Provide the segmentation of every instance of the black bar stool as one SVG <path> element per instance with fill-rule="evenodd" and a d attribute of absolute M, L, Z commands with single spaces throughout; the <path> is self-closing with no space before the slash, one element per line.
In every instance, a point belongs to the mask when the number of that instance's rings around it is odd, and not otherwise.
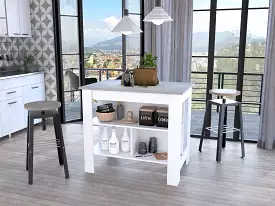
<path fill-rule="evenodd" d="M 33 159 L 34 129 L 34 119 L 38 119 L 42 118 L 43 130 L 46 130 L 46 126 L 45 119 L 52 116 L 54 122 L 54 126 L 56 139 L 56 143 L 57 149 L 59 160 L 59 164 L 64 166 L 65 177 L 69 179 L 69 174 L 67 161 L 65 148 L 62 130 L 60 116 L 58 109 L 61 105 L 60 102 L 54 101 L 39 101 L 35 102 L 28 103 L 24 105 L 25 109 L 28 110 L 28 117 L 27 138 L 27 142 L 26 165 L 26 170 L 28 170 L 28 180 L 29 184 L 33 184 Z M 42 143 L 45 144 L 45 142 Z"/>
<path fill-rule="evenodd" d="M 202 130 L 199 147 L 199 151 L 202 152 L 202 146 L 205 133 L 206 130 L 212 131 L 218 134 L 217 147 L 216 157 L 216 161 L 220 163 L 221 159 L 222 148 L 225 148 L 226 142 L 226 136 L 225 134 L 229 132 L 239 132 L 240 134 L 241 140 L 241 144 L 242 158 L 246 157 L 245 156 L 244 142 L 243 127 L 242 104 L 242 103 L 237 101 L 223 98 L 223 97 L 235 97 L 240 95 L 240 91 L 228 89 L 214 89 L 209 92 L 212 94 L 222 98 L 220 99 L 209 100 L 207 103 L 205 113 Z M 229 127 L 227 124 L 227 110 L 228 106 L 234 106 L 239 109 L 240 118 L 239 121 L 240 128 Z M 208 111 L 212 111 L 212 105 L 215 105 L 219 107 L 219 122 L 217 127 L 206 127 L 206 124 L 209 117 Z"/>

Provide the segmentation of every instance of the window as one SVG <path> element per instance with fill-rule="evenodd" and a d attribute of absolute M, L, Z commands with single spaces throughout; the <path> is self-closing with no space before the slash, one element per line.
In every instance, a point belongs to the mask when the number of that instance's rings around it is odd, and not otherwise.
<path fill-rule="evenodd" d="M 191 124 L 198 125 L 198 120 L 201 126 L 202 122 L 203 113 L 197 110 L 204 110 L 206 99 L 212 97 L 208 95 L 209 89 L 216 88 L 228 88 L 241 90 L 242 96 L 238 100 L 243 102 L 246 119 L 252 121 L 244 121 L 245 127 L 253 131 L 249 133 L 244 132 L 247 139 L 257 139 L 257 121 L 259 121 L 259 116 L 261 101 L 262 83 L 264 67 L 268 14 L 269 0 L 194 0 L 193 37 L 192 81 L 195 83 L 193 95 L 193 104 L 194 122 Z M 197 127 L 193 126 L 192 134 L 200 134 L 201 130 Z M 233 121 L 234 113 L 232 110 L 229 120 L 230 124 L 237 125 Z M 215 113 L 213 113 L 214 117 L 214 121 L 216 121 Z M 245 43 L 242 39 L 247 39 Z M 242 82 L 237 80 L 242 78 Z M 236 114 L 235 119 L 239 118 Z"/>

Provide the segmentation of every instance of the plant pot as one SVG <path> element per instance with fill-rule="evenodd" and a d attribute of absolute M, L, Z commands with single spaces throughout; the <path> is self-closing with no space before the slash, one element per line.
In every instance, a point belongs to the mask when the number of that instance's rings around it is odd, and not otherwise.
<path fill-rule="evenodd" d="M 25 72 L 35 72 L 35 68 L 34 68 L 33 64 L 24 64 Z"/>
<path fill-rule="evenodd" d="M 134 81 L 135 85 L 144 86 L 155 86 L 159 84 L 159 81 L 157 75 L 157 68 L 137 68 L 133 70 Z"/>

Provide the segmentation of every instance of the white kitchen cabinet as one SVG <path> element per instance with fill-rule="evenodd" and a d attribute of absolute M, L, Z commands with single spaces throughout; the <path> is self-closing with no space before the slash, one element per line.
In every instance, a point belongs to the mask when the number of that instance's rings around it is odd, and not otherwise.
<path fill-rule="evenodd" d="M 30 4 L 29 0 L 19 0 L 19 16 L 20 22 L 21 36 L 30 37 L 31 37 L 31 26 L 30 9 Z"/>
<path fill-rule="evenodd" d="M 29 102 L 36 101 L 41 101 L 45 100 L 45 92 L 44 77 L 44 73 L 40 72 L 39 73 L 27 74 L 28 75 L 6 77 L 0 78 L 0 138 L 2 137 L 23 129 L 27 127 L 27 112 L 24 108 L 24 104 Z M 40 122 L 42 120 L 36 120 L 34 123 Z"/>
<path fill-rule="evenodd" d="M 30 9 L 30 5 L 29 0 L 7 0 L 6 3 L 7 18 L 8 36 L 11 37 L 30 37 L 31 35 L 31 30 Z"/>
<path fill-rule="evenodd" d="M 5 0 L 0 0 L 0 18 L 6 18 L 5 4 Z"/>
<path fill-rule="evenodd" d="M 0 19 L 0 37 L 4 37 L 8 35 L 7 32 L 7 28 L 6 19 Z"/>
<path fill-rule="evenodd" d="M 37 83 L 39 84 L 35 84 L 24 86 L 23 90 L 24 104 L 31 102 L 38 101 L 44 101 L 45 99 L 45 87 L 44 83 Z M 27 127 L 27 121 L 28 113 L 26 109 L 24 114 L 25 118 L 25 124 Z M 35 119 L 34 122 L 35 124 L 41 122 L 41 119 Z"/>
<path fill-rule="evenodd" d="M 20 130 L 24 128 L 25 124 L 24 115 L 24 111 L 23 98 L 21 97 L 3 101 L 0 103 L 1 107 L 1 113 L 2 131 L 2 135 L 4 136 L 15 132 Z"/>

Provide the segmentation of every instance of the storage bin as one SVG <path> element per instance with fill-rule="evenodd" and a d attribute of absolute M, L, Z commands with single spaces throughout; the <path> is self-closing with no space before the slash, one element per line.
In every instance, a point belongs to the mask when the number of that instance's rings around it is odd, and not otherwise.
<path fill-rule="evenodd" d="M 159 127 L 163 127 L 168 128 L 168 109 L 169 108 L 161 107 L 157 109 L 156 116 L 156 125 Z"/>
<path fill-rule="evenodd" d="M 156 112 L 157 108 L 152 106 L 144 106 L 139 109 L 139 124 L 141 125 L 150 126 L 154 126 L 155 124 Z"/>

